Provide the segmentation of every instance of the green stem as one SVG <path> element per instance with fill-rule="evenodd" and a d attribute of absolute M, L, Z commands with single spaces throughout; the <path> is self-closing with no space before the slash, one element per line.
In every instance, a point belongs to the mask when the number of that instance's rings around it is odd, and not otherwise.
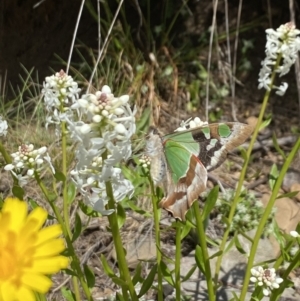
<path fill-rule="evenodd" d="M 212 301 L 216 300 L 216 295 L 214 291 L 214 286 L 213 284 L 211 270 L 209 257 L 206 240 L 205 232 L 202 217 L 202 215 L 200 211 L 198 202 L 194 202 L 193 206 L 195 214 L 197 231 L 199 236 L 199 244 L 201 248 L 205 270 L 205 275 L 207 284 L 208 294 L 209 300 Z"/>
<path fill-rule="evenodd" d="M 67 123 L 63 122 L 61 123 L 62 143 L 61 141 L 62 147 L 62 172 L 65 177 L 65 179 L 62 184 L 63 184 L 63 214 L 64 220 L 68 234 L 71 238 L 70 222 L 69 221 L 69 206 L 68 202 L 67 183 L 67 141 L 66 128 L 66 124 Z"/>
<path fill-rule="evenodd" d="M 181 255 L 181 241 L 182 225 L 180 221 L 176 221 L 176 244 L 175 263 L 175 282 L 176 296 L 176 300 L 181 300 L 181 282 L 180 275 Z"/>
<path fill-rule="evenodd" d="M 275 184 L 269 201 L 259 224 L 255 235 L 248 260 L 247 268 L 245 274 L 243 286 L 239 300 L 242 301 L 244 300 L 246 295 L 251 274 L 251 269 L 253 265 L 258 244 L 264 229 L 264 227 L 271 213 L 273 207 L 278 195 L 282 182 L 287 171 L 293 159 L 300 147 L 300 137 L 296 143 L 283 165 Z"/>
<path fill-rule="evenodd" d="M 156 251 L 157 263 L 157 270 L 158 284 L 157 297 L 158 301 L 163 301 L 163 295 L 162 278 L 161 263 L 162 257 L 161 253 L 160 240 L 160 227 L 159 223 L 160 219 L 160 210 L 158 209 L 157 202 L 157 198 L 154 185 L 152 180 L 150 176 L 148 178 L 150 183 L 152 199 L 153 213 L 154 217 L 155 231 Z"/>
<path fill-rule="evenodd" d="M 93 299 L 91 295 L 91 293 L 88 286 L 86 282 L 80 266 L 80 261 L 77 256 L 75 252 L 71 238 L 68 233 L 66 226 L 58 208 L 57 208 L 53 202 L 49 197 L 49 193 L 40 178 L 37 172 L 35 172 L 35 178 L 43 193 L 45 197 L 52 209 L 58 221 L 62 228 L 63 233 L 67 244 L 69 254 L 72 259 L 72 266 L 77 274 L 83 290 L 87 298 L 87 300 L 92 301 Z M 74 277 L 73 280 L 74 288 L 75 292 L 78 291 L 78 295 L 76 295 L 76 300 L 79 301 L 81 300 L 79 292 L 78 283 L 76 288 L 76 286 L 77 280 L 74 284 Z"/>
<path fill-rule="evenodd" d="M 106 182 L 106 190 L 108 198 L 108 208 L 114 210 L 112 214 L 108 215 L 108 218 L 111 230 L 115 248 L 120 274 L 121 279 L 127 284 L 129 292 L 131 296 L 131 300 L 138 300 L 128 267 L 126 260 L 122 242 L 118 223 L 118 219 L 116 211 L 115 202 L 113 197 L 113 193 L 112 186 L 110 182 Z M 127 288 L 122 287 L 123 296 L 125 300 L 129 300 Z"/>
<path fill-rule="evenodd" d="M 243 166 L 239 180 L 235 195 L 233 202 L 232 200 L 231 209 L 228 218 L 228 224 L 231 224 L 233 219 L 236 208 L 239 202 L 240 196 L 242 189 L 247 170 L 254 144 L 257 138 L 262 122 L 273 85 L 276 73 L 277 72 L 273 71 L 270 86 L 270 90 L 267 90 L 265 94 L 260 112 L 257 123 L 248 148 L 246 153 L 246 157 Z M 221 255 L 218 258 L 216 264 L 215 275 L 214 279 L 215 285 L 217 285 L 219 277 L 220 270 L 225 248 L 228 238 L 230 230 L 230 227 L 227 227 L 224 234 L 222 241 L 220 245 L 220 251 L 222 251 Z M 275 71 L 278 67 L 281 59 L 281 55 L 279 55 L 276 62 L 274 69 Z"/>

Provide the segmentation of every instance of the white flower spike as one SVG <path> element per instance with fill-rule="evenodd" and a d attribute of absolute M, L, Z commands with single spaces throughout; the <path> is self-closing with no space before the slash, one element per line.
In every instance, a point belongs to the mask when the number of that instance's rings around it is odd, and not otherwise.
<path fill-rule="evenodd" d="M 266 51 L 266 57 L 262 63 L 262 67 L 259 74 L 259 82 L 258 89 L 265 88 L 266 90 L 270 90 L 271 78 L 272 72 L 274 71 L 279 74 L 279 76 L 283 76 L 289 72 L 290 68 L 295 62 L 299 52 L 300 48 L 300 30 L 296 29 L 294 24 L 290 22 L 280 26 L 276 31 L 272 29 L 266 29 L 267 36 Z M 276 94 L 283 96 L 288 86 L 284 81 L 279 87 L 275 86 L 273 87 L 277 90 Z M 281 56 L 281 61 L 279 66 L 274 70 L 273 69 L 279 56 Z"/>

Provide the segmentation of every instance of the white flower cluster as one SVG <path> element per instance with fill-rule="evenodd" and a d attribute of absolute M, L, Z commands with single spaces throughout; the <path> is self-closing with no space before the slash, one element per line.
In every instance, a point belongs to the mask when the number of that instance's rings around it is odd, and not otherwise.
<path fill-rule="evenodd" d="M 0 116 L 0 137 L 2 136 L 6 136 L 8 127 L 6 120 L 5 119 L 4 121 L 2 116 Z"/>
<path fill-rule="evenodd" d="M 206 122 L 200 121 L 202 120 L 198 117 L 193 118 L 195 119 L 189 118 L 188 120 L 184 121 L 181 122 L 180 127 L 179 127 L 174 131 L 184 131 L 189 129 L 208 125 L 208 122 L 204 121 Z"/>
<path fill-rule="evenodd" d="M 133 187 L 130 181 L 124 179 L 121 169 L 115 166 L 123 160 L 127 160 L 131 155 L 131 137 L 135 132 L 136 128 L 135 123 L 135 109 L 133 112 L 128 104 L 129 98 L 128 94 L 120 97 L 114 97 L 109 86 L 104 86 L 101 91 L 98 91 L 94 94 L 88 94 L 84 96 L 72 105 L 72 109 L 76 109 L 80 112 L 81 120 L 76 122 L 71 120 L 67 120 L 71 137 L 75 141 L 79 142 L 76 152 L 76 156 L 78 161 L 76 168 L 71 172 L 74 182 L 82 194 L 85 198 L 86 202 L 103 215 L 110 214 L 113 210 L 106 210 L 108 199 L 106 183 L 110 181 L 112 185 L 112 191 L 114 199 L 117 203 L 122 200 L 127 196 L 133 194 Z"/>
<path fill-rule="evenodd" d="M 290 235 L 295 238 L 299 238 L 300 236 L 298 232 L 293 230 L 294 231 L 290 231 Z"/>
<path fill-rule="evenodd" d="M 266 57 L 262 63 L 262 67 L 259 74 L 259 83 L 258 87 L 259 89 L 263 87 L 267 90 L 270 90 L 271 78 L 272 72 L 274 71 L 282 76 L 288 73 L 290 69 L 290 67 L 294 64 L 299 52 L 300 48 L 300 38 L 298 35 L 300 34 L 300 30 L 296 29 L 294 23 L 287 23 L 280 26 L 276 31 L 272 29 L 266 29 L 267 36 L 266 51 Z M 273 86 L 277 90 L 276 94 L 283 96 L 288 86 L 284 81 L 279 87 Z M 280 64 L 275 71 L 273 68 L 279 55 L 282 56 Z"/>
<path fill-rule="evenodd" d="M 143 168 L 148 169 L 149 169 L 149 168 L 151 164 L 151 158 L 148 156 L 144 154 L 143 154 L 141 158 L 139 160 L 140 163 Z"/>
<path fill-rule="evenodd" d="M 44 98 L 45 106 L 48 112 L 46 127 L 50 124 L 59 124 L 64 121 L 73 114 L 71 110 L 70 105 L 76 102 L 79 96 L 80 89 L 78 88 L 78 84 L 74 81 L 72 77 L 68 75 L 62 70 L 54 75 L 45 78 L 45 83 L 44 81 L 42 93 L 44 94 Z"/>
<path fill-rule="evenodd" d="M 35 172 L 39 172 L 46 167 L 45 162 L 48 163 L 54 175 L 55 171 L 51 163 L 51 159 L 48 153 L 46 147 L 42 147 L 38 149 L 34 149 L 34 147 L 32 144 L 28 145 L 23 145 L 19 146 L 19 151 L 11 154 L 13 161 L 11 164 L 7 164 L 4 169 L 11 172 L 18 180 L 21 187 L 27 184 L 27 179 L 33 177 Z M 27 171 L 25 175 L 23 175 L 23 170 Z"/>
<path fill-rule="evenodd" d="M 284 281 L 283 280 L 283 279 L 279 277 L 276 277 L 275 268 L 265 269 L 261 266 L 257 266 L 259 267 L 253 268 L 251 270 L 252 277 L 250 279 L 251 282 L 257 283 L 258 286 L 262 286 L 263 288 L 263 293 L 266 297 L 267 296 L 269 295 L 272 289 L 276 289 L 279 288 L 279 284 Z"/>

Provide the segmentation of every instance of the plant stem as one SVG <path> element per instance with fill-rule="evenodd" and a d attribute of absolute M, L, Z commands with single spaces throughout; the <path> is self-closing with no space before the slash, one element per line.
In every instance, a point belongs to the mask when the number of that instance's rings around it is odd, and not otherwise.
<path fill-rule="evenodd" d="M 276 181 L 269 201 L 257 229 L 250 252 L 246 272 L 245 274 L 243 286 L 239 300 L 242 301 L 244 300 L 246 295 L 251 274 L 251 269 L 253 266 L 255 256 L 259 241 L 263 232 L 265 224 L 266 224 L 267 220 L 271 213 L 273 207 L 278 195 L 278 193 L 281 187 L 282 182 L 287 171 L 293 159 L 300 147 L 300 137 L 296 143 L 283 165 L 278 177 Z"/>
<path fill-rule="evenodd" d="M 157 202 L 157 196 L 155 192 L 155 188 L 152 180 L 150 174 L 148 178 L 149 180 L 151 189 L 152 201 L 154 219 L 155 229 L 156 252 L 157 262 L 157 270 L 158 284 L 157 297 L 158 301 L 163 301 L 163 293 L 162 280 L 161 261 L 162 257 L 161 253 L 160 240 L 160 227 L 159 223 L 160 217 L 160 210 L 158 209 Z"/>
<path fill-rule="evenodd" d="M 210 263 L 209 257 L 206 240 L 205 232 L 203 224 L 202 215 L 200 211 L 198 202 L 194 202 L 193 206 L 195 214 L 197 231 L 199 236 L 199 244 L 201 248 L 205 270 L 205 275 L 207 284 L 208 296 L 210 301 L 212 301 L 216 300 L 216 296 L 212 279 Z"/>
<path fill-rule="evenodd" d="M 43 193 L 45 197 L 52 209 L 58 221 L 62 228 L 63 233 L 67 244 L 68 250 L 72 259 L 72 266 L 75 270 L 78 276 L 77 276 L 81 284 L 83 290 L 86 296 L 88 301 L 92 301 L 93 299 L 91 295 L 91 293 L 86 282 L 80 266 L 80 262 L 75 252 L 72 242 L 71 238 L 68 233 L 67 229 L 62 216 L 61 215 L 59 210 L 53 202 L 49 197 L 49 194 L 46 188 L 40 178 L 37 172 L 35 172 L 35 178 Z M 81 300 L 79 292 L 78 284 L 76 288 L 76 282 L 78 281 L 74 282 L 74 277 L 76 276 L 73 276 L 73 283 L 75 292 L 77 292 L 78 290 L 78 295 L 76 295 L 76 299 L 77 301 Z"/>
<path fill-rule="evenodd" d="M 106 190 L 108 198 L 108 208 L 114 210 L 112 214 L 108 215 L 108 218 L 111 230 L 115 248 L 120 274 L 121 279 L 127 284 L 129 292 L 131 296 L 131 300 L 136 301 L 138 300 L 128 267 L 126 260 L 122 242 L 118 223 L 118 219 L 115 206 L 115 202 L 113 197 L 113 193 L 112 186 L 110 182 L 106 182 Z M 125 300 L 129 300 L 128 295 L 127 288 L 122 287 L 123 296 Z"/>
<path fill-rule="evenodd" d="M 176 300 L 181 300 L 181 282 L 180 275 L 181 255 L 181 240 L 182 226 L 181 222 L 177 220 L 176 223 L 176 244 L 175 263 L 175 282 L 176 296 Z"/>
<path fill-rule="evenodd" d="M 67 185 L 67 143 L 66 128 L 66 124 L 67 123 L 63 122 L 61 123 L 62 143 L 61 141 L 62 147 L 62 172 L 65 177 L 65 179 L 62 184 L 63 186 L 63 215 L 66 228 L 67 231 L 69 236 L 71 237 L 70 223 L 69 220 L 69 206 L 68 202 Z"/>
<path fill-rule="evenodd" d="M 231 209 L 228 218 L 228 224 L 231 224 L 233 219 L 236 208 L 239 202 L 241 192 L 245 177 L 251 154 L 253 147 L 258 135 L 262 122 L 273 85 L 276 73 L 275 71 L 278 67 L 281 59 L 281 55 L 279 55 L 277 59 L 271 79 L 270 86 L 270 90 L 267 90 L 265 94 L 260 112 L 257 123 L 248 148 L 246 154 L 246 156 L 241 173 L 234 199 L 231 205 Z M 218 258 L 216 264 L 215 275 L 214 280 L 216 286 L 219 278 L 219 274 L 224 253 L 225 246 L 227 242 L 230 230 L 230 227 L 227 227 L 224 234 L 222 241 L 220 245 L 220 251 L 222 251 L 221 255 Z"/>

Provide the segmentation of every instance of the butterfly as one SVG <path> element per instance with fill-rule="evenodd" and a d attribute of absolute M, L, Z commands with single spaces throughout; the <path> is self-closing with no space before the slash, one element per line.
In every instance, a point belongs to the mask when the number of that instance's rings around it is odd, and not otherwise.
<path fill-rule="evenodd" d="M 208 124 L 182 131 L 176 132 L 163 136 L 159 132 L 157 128 L 151 126 L 148 131 L 145 151 L 147 156 L 151 159 L 150 174 L 155 185 L 163 187 L 165 195 L 160 202 L 159 206 L 171 212 L 174 217 L 184 221 L 187 210 L 191 207 L 193 203 L 206 188 L 207 176 L 208 172 L 218 167 L 225 161 L 227 154 L 235 148 L 244 143 L 246 139 L 250 136 L 253 130 L 252 126 L 236 122 L 230 122 L 226 123 L 218 123 Z"/>

